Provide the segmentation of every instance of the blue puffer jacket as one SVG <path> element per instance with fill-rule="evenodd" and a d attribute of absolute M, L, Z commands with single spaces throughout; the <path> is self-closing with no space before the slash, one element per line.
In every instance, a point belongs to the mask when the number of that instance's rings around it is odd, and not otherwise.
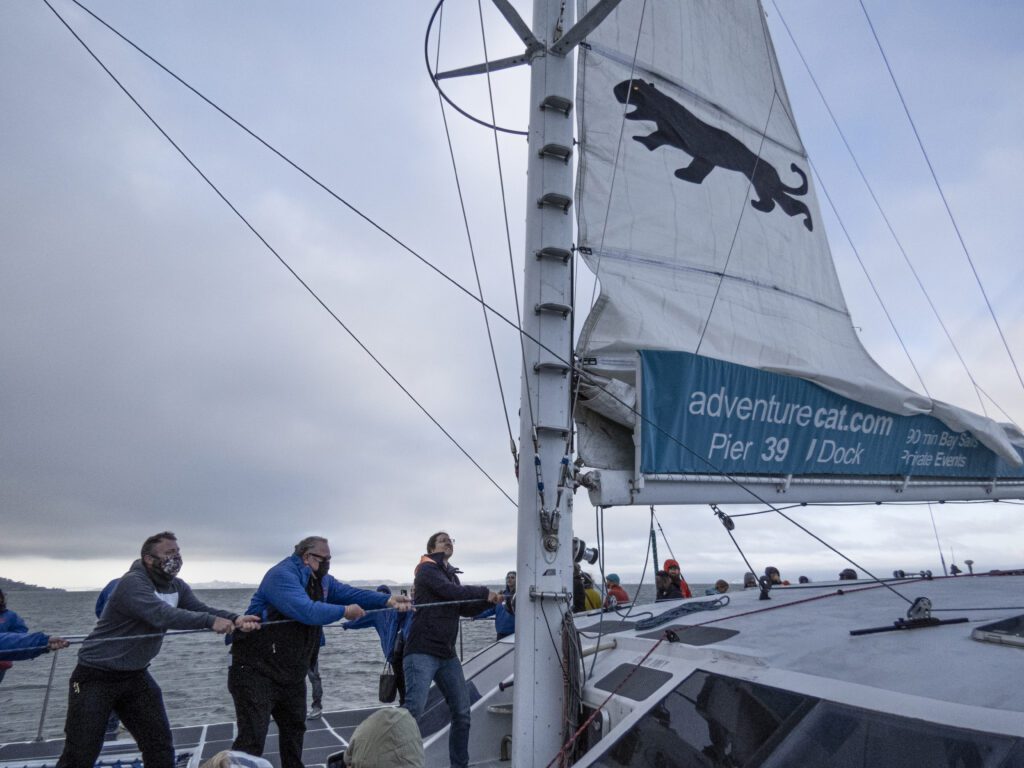
<path fill-rule="evenodd" d="M 399 632 L 403 632 L 407 635 L 410 624 L 414 616 L 413 612 L 398 613 L 396 610 L 378 613 L 370 614 L 359 619 L 345 622 L 342 626 L 347 630 L 354 630 L 372 627 L 377 631 L 380 641 L 385 660 L 391 662 L 393 656 Z"/>
<path fill-rule="evenodd" d="M 275 611 L 286 617 L 308 625 L 321 626 L 335 622 L 344 617 L 345 605 L 356 604 L 367 610 L 385 607 L 390 596 L 382 593 L 356 588 L 339 581 L 329 574 L 323 578 L 324 601 L 314 601 L 307 595 L 306 588 L 313 571 L 303 564 L 300 556 L 292 555 L 274 566 L 267 572 L 253 596 L 246 613 L 252 615 L 259 615 L 264 621 L 282 617 L 271 615 Z"/>
<path fill-rule="evenodd" d="M 26 624 L 16 612 L 8 609 L 0 612 L 0 632 L 19 633 L 27 633 L 28 629 Z"/>
<path fill-rule="evenodd" d="M 474 617 L 474 620 L 484 619 L 493 616 L 495 619 L 495 628 L 496 634 L 500 637 L 511 635 L 515 633 L 515 615 L 508 609 L 513 594 L 507 589 L 502 592 L 504 599 L 503 603 L 491 607 Z"/>
<path fill-rule="evenodd" d="M 445 562 L 443 552 L 422 556 L 415 573 L 415 611 L 413 621 L 406 637 L 405 655 L 423 653 L 444 659 L 455 658 L 455 643 L 458 636 L 460 616 L 472 617 L 488 606 L 486 599 L 491 590 L 485 586 L 462 586 L 458 578 L 456 568 Z M 430 604 L 465 600 L 479 600 L 459 605 L 446 605 L 434 608 Z"/>
<path fill-rule="evenodd" d="M 40 632 L 33 633 L 13 632 L 0 632 L 0 660 L 7 661 L 25 660 L 34 658 L 48 651 L 49 636 Z"/>
<path fill-rule="evenodd" d="M 353 587 L 338 581 L 328 574 L 322 580 L 323 600 L 313 600 L 306 591 L 314 572 L 296 555 L 292 555 L 271 568 L 264 577 L 252 599 L 246 613 L 260 616 L 264 622 L 288 619 L 293 621 L 263 627 L 259 631 L 234 637 L 232 652 L 235 666 L 248 667 L 281 684 L 292 684 L 303 680 L 322 638 L 321 626 L 343 619 L 346 605 L 356 604 L 368 610 L 386 607 L 389 595 Z"/>

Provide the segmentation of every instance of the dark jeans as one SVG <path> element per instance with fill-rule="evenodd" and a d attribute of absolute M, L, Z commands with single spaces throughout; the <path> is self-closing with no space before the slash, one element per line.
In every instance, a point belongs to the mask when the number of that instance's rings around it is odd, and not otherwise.
<path fill-rule="evenodd" d="M 406 688 L 406 707 L 419 723 L 424 712 L 431 681 L 436 684 L 448 705 L 451 715 L 449 739 L 449 756 L 451 768 L 467 768 L 469 759 L 468 746 L 470 727 L 470 696 L 460 660 L 456 657 L 445 659 L 422 653 L 411 653 L 404 656 L 404 668 Z"/>
<path fill-rule="evenodd" d="M 114 711 L 140 747 L 145 768 L 174 768 L 174 753 L 172 735 L 164 707 L 161 690 L 147 670 L 125 673 L 110 672 L 78 665 L 70 676 L 68 706 L 65 728 L 66 739 L 63 752 L 58 762 L 58 768 L 92 768 L 102 748 L 108 717 Z"/>
<path fill-rule="evenodd" d="M 238 731 L 238 735 L 230 749 L 256 756 L 262 756 L 270 719 L 274 719 L 279 731 L 279 749 L 282 768 L 302 768 L 302 753 L 305 729 L 306 703 L 306 690 L 305 679 L 286 684 L 278 683 L 265 676 L 252 667 L 244 664 L 234 663 L 228 672 L 228 688 L 234 702 Z"/>

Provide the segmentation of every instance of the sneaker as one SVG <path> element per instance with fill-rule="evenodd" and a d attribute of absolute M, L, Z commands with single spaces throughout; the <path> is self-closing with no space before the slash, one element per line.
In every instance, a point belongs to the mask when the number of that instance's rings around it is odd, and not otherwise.
<path fill-rule="evenodd" d="M 318 705 L 314 705 L 310 710 L 306 718 L 311 720 L 315 719 L 319 719 L 322 715 L 322 707 Z"/>

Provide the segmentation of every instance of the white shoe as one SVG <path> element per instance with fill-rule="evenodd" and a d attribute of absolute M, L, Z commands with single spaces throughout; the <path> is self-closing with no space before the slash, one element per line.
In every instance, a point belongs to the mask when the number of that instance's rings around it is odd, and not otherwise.
<path fill-rule="evenodd" d="M 319 706 L 313 706 L 307 715 L 307 719 L 312 720 L 321 718 L 322 714 L 322 708 Z"/>

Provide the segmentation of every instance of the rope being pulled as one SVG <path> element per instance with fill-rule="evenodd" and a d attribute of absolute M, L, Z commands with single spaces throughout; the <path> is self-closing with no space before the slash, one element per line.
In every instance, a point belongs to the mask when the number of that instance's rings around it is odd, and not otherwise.
<path fill-rule="evenodd" d="M 179 636 L 215 632 L 210 628 L 201 628 L 197 629 L 168 630 L 138 635 L 131 635 L 96 638 L 91 639 L 85 634 L 64 635 L 63 639 L 67 640 L 69 645 L 97 644 L 105 642 L 128 641 Z M 482 599 L 463 600 L 420 604 L 413 604 L 413 610 L 422 610 L 439 607 L 487 602 Z M 48 649 L 48 644 L 42 644 L 0 652 L 0 660 L 4 659 L 5 655 L 28 650 Z M 260 628 L 287 623 L 304 623 L 293 619 L 280 619 L 261 622 Z M 365 610 L 363 616 L 386 612 L 397 612 L 397 608 L 387 607 L 375 609 Z M 336 623 L 320 626 L 324 629 L 345 629 L 344 625 Z"/>

